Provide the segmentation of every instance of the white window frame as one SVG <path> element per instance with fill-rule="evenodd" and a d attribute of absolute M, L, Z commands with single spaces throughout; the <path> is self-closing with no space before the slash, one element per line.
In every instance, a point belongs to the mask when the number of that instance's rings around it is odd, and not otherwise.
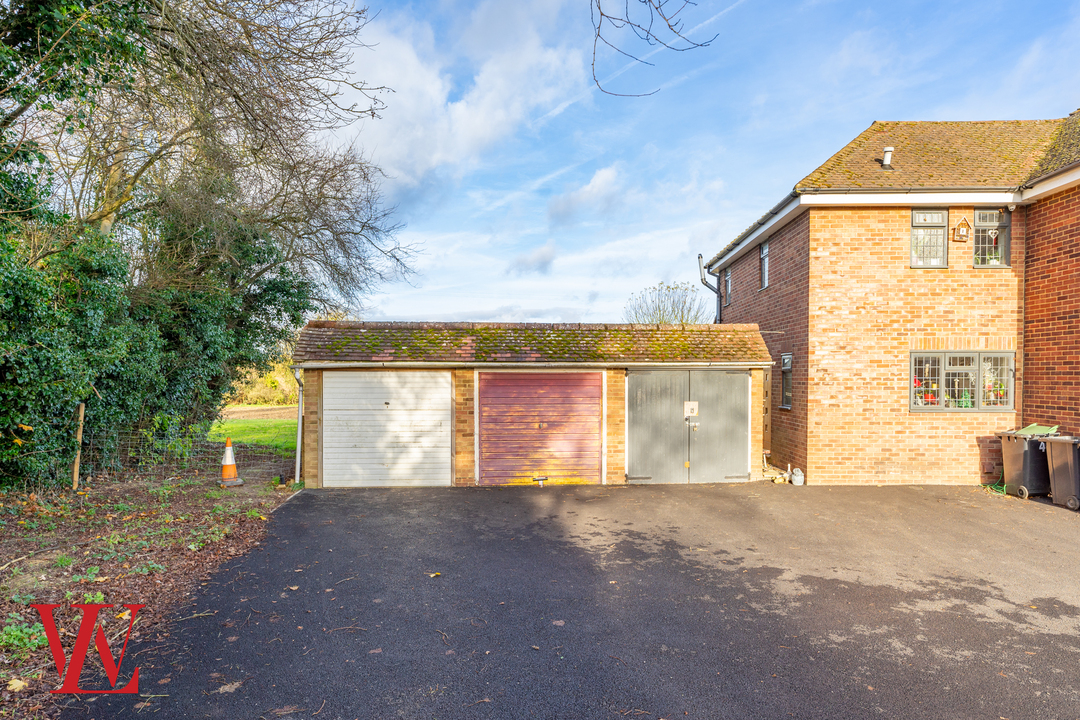
<path fill-rule="evenodd" d="M 727 267 L 724 272 L 724 305 L 730 305 L 732 292 L 732 271 L 730 267 Z"/>

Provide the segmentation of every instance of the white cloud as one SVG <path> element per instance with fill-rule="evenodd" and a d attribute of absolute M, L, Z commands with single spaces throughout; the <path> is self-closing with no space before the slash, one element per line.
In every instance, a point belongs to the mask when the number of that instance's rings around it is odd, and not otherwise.
<path fill-rule="evenodd" d="M 372 160 L 389 175 L 388 189 L 393 196 L 395 186 L 417 187 L 431 171 L 446 167 L 454 176 L 478 164 L 484 153 L 526 125 L 531 114 L 542 111 L 583 87 L 587 77 L 581 49 L 549 42 L 542 36 L 558 3 L 535 0 L 512 12 L 496 12 L 515 5 L 486 3 L 473 13 L 472 23 L 453 51 L 437 42 L 433 28 L 425 22 L 403 17 L 379 16 L 366 27 L 363 40 L 374 47 L 358 54 L 354 63 L 355 76 L 392 89 L 381 119 L 365 122 L 359 133 Z"/>
<path fill-rule="evenodd" d="M 556 251 L 553 243 L 549 241 L 548 243 L 534 250 L 533 252 L 517 256 L 510 264 L 509 271 L 514 274 L 521 275 L 533 273 L 544 274 L 550 274 L 552 265 L 556 257 Z"/>
<path fill-rule="evenodd" d="M 623 198 L 624 190 L 618 169 L 614 164 L 596 171 L 589 183 L 573 191 L 551 198 L 548 205 L 548 222 L 554 227 L 561 227 L 573 224 L 580 213 L 587 212 L 607 214 L 619 205 Z"/>

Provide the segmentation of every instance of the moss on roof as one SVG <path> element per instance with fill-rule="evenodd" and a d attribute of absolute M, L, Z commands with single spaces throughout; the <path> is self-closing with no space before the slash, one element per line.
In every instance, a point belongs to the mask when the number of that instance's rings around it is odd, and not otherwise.
<path fill-rule="evenodd" d="M 757 364 L 770 362 L 770 357 L 756 325 L 648 325 L 560 324 L 436 323 L 377 323 L 317 321 L 308 324 L 302 331 L 293 356 L 295 362 L 365 363 L 372 362 L 421 362 L 439 364 L 556 363 L 617 365 L 626 363 L 719 362 Z"/>
<path fill-rule="evenodd" d="M 966 122 L 876 122 L 795 186 L 798 193 L 834 189 L 1015 188 L 1025 181 L 1047 151 L 1065 119 L 1047 120 Z M 884 147 L 893 147 L 892 170 L 881 169 Z"/>
<path fill-rule="evenodd" d="M 1046 152 L 1026 180 L 1025 184 L 1032 184 L 1039 179 L 1080 162 L 1080 110 L 1077 110 L 1061 123 Z"/>

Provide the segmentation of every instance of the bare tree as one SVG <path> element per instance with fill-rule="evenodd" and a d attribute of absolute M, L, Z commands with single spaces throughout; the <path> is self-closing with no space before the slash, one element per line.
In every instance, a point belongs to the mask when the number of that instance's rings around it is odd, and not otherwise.
<path fill-rule="evenodd" d="M 716 36 L 699 43 L 688 38 L 682 15 L 686 8 L 697 4 L 691 0 L 589 0 L 594 32 L 592 63 L 593 80 L 599 89 L 607 94 L 618 95 L 605 89 L 597 75 L 597 52 L 603 46 L 629 59 L 649 65 L 645 59 L 624 49 L 627 40 L 644 41 L 647 46 L 658 46 L 679 52 L 709 46 Z M 634 96 L 654 94 L 655 90 L 650 92 L 630 94 Z"/>
<path fill-rule="evenodd" d="M 706 299 L 699 296 L 696 285 L 690 282 L 680 283 L 666 283 L 662 282 L 632 295 L 624 307 L 623 317 L 625 322 L 637 324 L 701 324 L 710 322 L 712 317 Z"/>

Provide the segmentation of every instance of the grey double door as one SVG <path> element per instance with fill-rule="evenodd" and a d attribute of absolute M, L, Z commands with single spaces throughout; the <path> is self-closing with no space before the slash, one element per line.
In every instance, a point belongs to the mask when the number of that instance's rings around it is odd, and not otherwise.
<path fill-rule="evenodd" d="M 628 372 L 627 401 L 628 440 L 627 475 L 631 483 L 706 483 L 749 480 L 750 376 L 748 372 L 709 370 L 661 370 Z"/>

